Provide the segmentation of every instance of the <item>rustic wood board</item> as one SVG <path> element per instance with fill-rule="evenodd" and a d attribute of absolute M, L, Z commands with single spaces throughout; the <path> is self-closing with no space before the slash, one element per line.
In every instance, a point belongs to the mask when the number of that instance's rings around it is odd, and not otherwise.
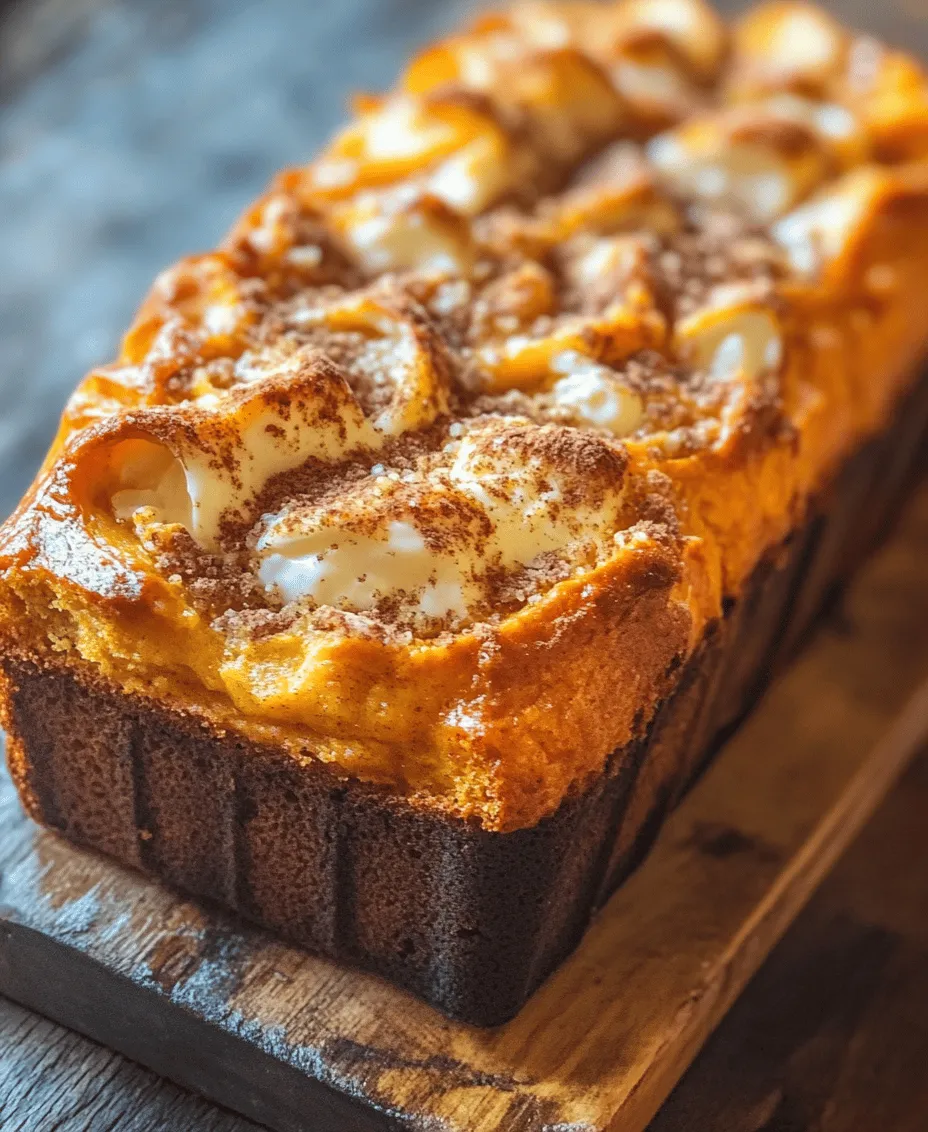
<path fill-rule="evenodd" d="M 864 570 L 841 608 L 732 740 L 671 820 L 651 858 L 600 914 L 581 946 L 510 1024 L 490 1032 L 450 1022 L 406 994 L 376 979 L 300 952 L 21 821 L 5 822 L 0 839 L 0 991 L 277 1130 L 411 1128 L 469 1132 L 498 1129 L 640 1132 L 731 1003 L 928 733 L 928 487 L 915 497 L 896 536 Z"/>

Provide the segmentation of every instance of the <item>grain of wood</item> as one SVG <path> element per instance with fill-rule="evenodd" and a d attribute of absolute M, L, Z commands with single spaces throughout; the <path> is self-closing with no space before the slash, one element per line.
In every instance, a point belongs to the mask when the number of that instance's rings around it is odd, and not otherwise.
<path fill-rule="evenodd" d="M 182 1090 L 145 1069 L 4 999 L 0 999 L 0 1051 L 10 1050 L 10 1055 L 0 1057 L 0 1127 L 6 1132 L 204 1132 L 256 1132 L 257 1126 L 241 1117 L 218 1110 L 215 1106 Z"/>
<path fill-rule="evenodd" d="M 649 1127 L 648 1132 L 818 1132 L 923 1132 L 928 1116 L 928 887 L 923 882 L 928 859 L 928 750 L 913 765 L 735 1005 Z"/>
<path fill-rule="evenodd" d="M 466 1132 L 501 1129 L 642 1130 L 740 991 L 928 732 L 928 494 L 927 487 L 916 496 L 899 533 L 865 569 L 849 593 L 842 615 L 825 628 L 742 728 L 669 822 L 651 858 L 608 904 L 580 946 L 511 1023 L 490 1032 L 445 1021 L 427 1006 L 375 978 L 332 965 L 176 896 L 150 882 L 46 833 L 20 826 L 17 836 L 30 846 L 0 883 L 0 989 L 265 1123 L 282 1130 L 404 1127 Z"/>

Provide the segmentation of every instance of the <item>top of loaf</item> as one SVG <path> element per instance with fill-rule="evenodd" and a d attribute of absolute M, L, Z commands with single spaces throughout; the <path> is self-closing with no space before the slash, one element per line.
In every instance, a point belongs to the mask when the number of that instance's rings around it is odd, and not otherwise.
<path fill-rule="evenodd" d="M 820 11 L 794 3 L 758 9 L 731 32 L 700 0 L 628 0 L 617 4 L 525 4 L 483 20 L 417 57 L 392 93 L 357 99 L 357 117 L 310 166 L 282 174 L 217 252 L 185 261 L 160 276 L 116 363 L 92 374 L 74 396 L 65 419 L 70 441 L 91 455 L 117 521 L 132 527 L 157 569 L 185 577 L 217 611 L 282 611 L 339 611 L 421 637 L 460 627 L 532 599 L 578 568 L 595 567 L 642 516 L 643 492 L 629 489 L 625 440 L 644 442 L 657 465 L 720 444 L 762 405 L 775 431 L 784 345 L 776 293 L 778 280 L 821 276 L 852 238 L 873 190 L 859 166 L 920 155 L 928 140 L 887 115 L 905 78 L 925 103 L 924 82 L 868 39 L 851 37 Z"/>

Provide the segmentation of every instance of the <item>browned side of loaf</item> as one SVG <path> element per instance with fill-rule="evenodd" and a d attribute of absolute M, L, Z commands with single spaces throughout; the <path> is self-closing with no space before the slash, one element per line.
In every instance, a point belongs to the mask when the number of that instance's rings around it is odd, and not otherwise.
<path fill-rule="evenodd" d="M 710 631 L 645 736 L 612 756 L 605 770 L 587 789 L 533 828 L 500 835 L 432 813 L 319 765 L 299 766 L 277 749 L 214 732 L 195 718 L 102 685 L 70 669 L 6 657 L 11 771 L 33 818 L 192 893 L 208 896 L 311 949 L 384 975 L 458 1018 L 487 1026 L 507 1020 L 579 940 L 592 915 L 647 851 L 663 819 L 714 748 L 718 735 L 737 721 L 799 639 L 831 586 L 847 574 L 884 528 L 918 462 L 928 417 L 928 381 L 922 381 L 902 405 L 890 430 L 855 453 L 815 515 L 757 568 L 743 596 Z"/>

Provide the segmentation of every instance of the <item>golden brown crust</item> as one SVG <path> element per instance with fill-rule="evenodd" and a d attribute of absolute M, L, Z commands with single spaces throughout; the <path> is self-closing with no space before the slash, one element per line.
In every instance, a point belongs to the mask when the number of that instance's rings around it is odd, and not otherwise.
<path fill-rule="evenodd" d="M 928 80 L 912 60 L 849 34 L 807 4 L 766 4 L 729 30 L 698 0 L 628 0 L 614 5 L 528 4 L 483 21 L 418 56 L 393 94 L 358 101 L 358 117 L 312 165 L 282 173 L 216 252 L 188 259 L 160 276 L 112 365 L 92 373 L 74 394 L 42 473 L 1 537 L 0 620 L 10 647 L 36 656 L 57 651 L 126 688 L 185 705 L 251 737 L 297 749 L 311 736 L 318 757 L 493 830 L 532 825 L 645 727 L 684 659 L 765 554 L 803 520 L 808 502 L 862 438 L 881 430 L 928 343 Z"/>

